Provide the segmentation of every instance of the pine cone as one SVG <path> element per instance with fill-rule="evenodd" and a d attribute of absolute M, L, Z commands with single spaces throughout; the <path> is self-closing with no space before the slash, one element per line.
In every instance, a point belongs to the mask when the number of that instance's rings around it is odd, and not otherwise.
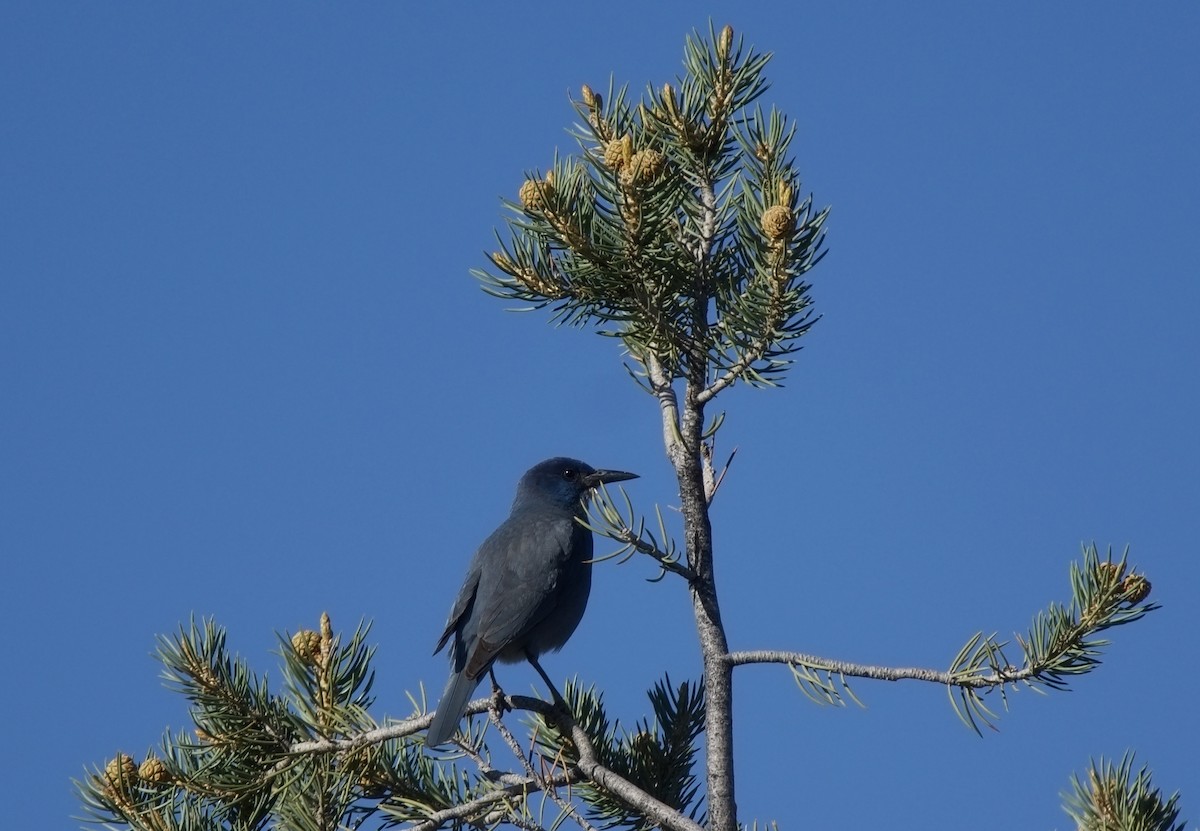
<path fill-rule="evenodd" d="M 165 784 L 170 781 L 171 777 L 169 772 L 166 766 L 162 760 L 154 756 L 148 756 L 138 768 L 138 775 L 141 781 L 145 782 L 151 785 L 160 785 Z"/>
<path fill-rule="evenodd" d="M 790 209 L 781 205 L 776 205 L 765 210 L 761 217 L 761 227 L 766 237 L 773 242 L 781 240 L 791 235 L 795 228 L 795 218 Z"/>
<path fill-rule="evenodd" d="M 583 103 L 591 109 L 595 110 L 598 106 L 598 98 L 588 84 L 582 84 L 581 93 Z"/>
<path fill-rule="evenodd" d="M 1140 603 L 1150 594 L 1152 586 L 1150 582 L 1143 575 L 1132 573 L 1125 577 L 1121 584 L 1122 589 L 1125 601 L 1133 605 Z"/>
<path fill-rule="evenodd" d="M 126 754 L 119 754 L 105 765 L 104 777 L 109 788 L 114 794 L 129 794 L 138 785 L 139 769 L 133 758 Z"/>
<path fill-rule="evenodd" d="M 293 648 L 299 657 L 308 665 L 314 666 L 318 663 L 321 652 L 321 635 L 313 630 L 301 630 L 294 634 L 291 640 Z"/>
<path fill-rule="evenodd" d="M 605 165 L 614 170 L 619 171 L 625 164 L 625 157 L 623 143 L 623 139 L 614 139 L 606 144 L 603 157 Z"/>
<path fill-rule="evenodd" d="M 1123 576 L 1123 568 L 1119 563 L 1107 562 L 1101 562 L 1097 564 L 1097 571 L 1101 578 L 1101 582 L 1108 585 L 1112 585 L 1121 581 Z"/>
<path fill-rule="evenodd" d="M 663 154 L 651 148 L 647 148 L 634 154 L 631 160 L 630 167 L 631 176 L 634 183 L 643 183 L 651 181 L 660 173 L 665 165 L 665 158 Z"/>
<path fill-rule="evenodd" d="M 545 208 L 549 200 L 554 195 L 554 185 L 548 180 L 531 180 L 524 181 L 519 191 L 519 200 L 525 208 L 533 210 L 540 210 Z"/>

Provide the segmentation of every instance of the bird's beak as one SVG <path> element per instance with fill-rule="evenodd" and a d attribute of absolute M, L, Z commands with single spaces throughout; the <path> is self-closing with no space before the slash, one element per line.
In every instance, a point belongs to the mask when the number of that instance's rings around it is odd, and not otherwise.
<path fill-rule="evenodd" d="M 597 470 L 592 473 L 584 477 L 584 483 L 590 488 L 602 485 L 639 478 L 637 474 L 622 471 L 604 470 Z"/>

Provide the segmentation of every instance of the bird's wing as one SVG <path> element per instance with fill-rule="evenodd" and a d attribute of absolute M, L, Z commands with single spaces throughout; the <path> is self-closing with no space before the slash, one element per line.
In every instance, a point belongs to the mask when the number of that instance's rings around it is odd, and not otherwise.
<path fill-rule="evenodd" d="M 453 633 L 461 628 L 471 614 L 475 601 L 479 583 L 481 568 L 481 550 L 474 557 L 469 567 L 466 577 L 450 613 L 445 629 L 439 639 L 433 654 L 437 654 L 443 649 Z"/>
<path fill-rule="evenodd" d="M 477 638 L 468 655 L 465 671 L 469 677 L 477 677 L 509 646 L 522 638 L 554 609 L 559 599 L 562 567 L 569 555 L 575 525 L 572 517 L 563 515 L 543 516 L 525 514 L 512 516 L 487 540 L 482 548 L 484 577 L 477 595 L 473 615 L 477 617 Z"/>

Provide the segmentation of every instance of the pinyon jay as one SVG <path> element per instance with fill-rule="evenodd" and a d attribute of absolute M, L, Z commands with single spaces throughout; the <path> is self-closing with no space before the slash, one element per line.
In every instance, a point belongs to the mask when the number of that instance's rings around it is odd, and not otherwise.
<path fill-rule="evenodd" d="M 557 457 L 539 463 L 525 473 L 519 481 L 510 516 L 482 543 L 471 561 L 465 579 L 434 652 L 439 652 L 450 642 L 451 675 L 427 734 L 426 745 L 432 747 L 449 741 L 476 686 L 495 661 L 510 663 L 528 660 L 557 696 L 554 686 L 536 659 L 545 652 L 559 650 L 574 632 L 585 611 L 591 585 L 592 532 L 576 521 L 584 517 L 584 502 L 598 485 L 638 478 L 634 473 L 596 469 L 576 459 Z"/>

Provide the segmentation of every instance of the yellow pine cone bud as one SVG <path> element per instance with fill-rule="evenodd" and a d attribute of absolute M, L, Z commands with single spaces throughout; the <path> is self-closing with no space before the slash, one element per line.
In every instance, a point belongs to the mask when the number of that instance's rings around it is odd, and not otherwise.
<path fill-rule="evenodd" d="M 592 109 L 596 109 L 597 105 L 597 98 L 593 91 L 588 84 L 582 84 L 581 93 L 582 99 L 585 105 Z"/>
<path fill-rule="evenodd" d="M 1092 788 L 1093 800 L 1097 810 L 1103 820 L 1103 827 L 1116 826 L 1117 822 L 1113 804 L 1113 796 L 1118 787 L 1116 783 L 1110 779 L 1101 780 L 1094 771 L 1089 771 L 1090 784 Z"/>
<path fill-rule="evenodd" d="M 496 252 L 490 255 L 490 258 L 496 267 L 507 273 L 512 274 L 516 272 L 517 266 L 515 262 L 503 252 Z"/>
<path fill-rule="evenodd" d="M 116 793 L 129 793 L 137 786 L 139 774 L 137 766 L 133 758 L 126 754 L 119 754 L 105 765 L 104 777 L 110 790 Z"/>
<path fill-rule="evenodd" d="M 552 179 L 549 175 L 546 180 L 526 180 L 522 185 L 519 191 L 519 199 L 523 206 L 529 209 L 537 210 L 544 209 L 554 193 Z"/>
<path fill-rule="evenodd" d="M 331 620 L 328 612 L 322 612 L 319 620 L 321 643 L 322 654 L 327 655 L 331 654 L 334 646 L 334 637 Z"/>
<path fill-rule="evenodd" d="M 723 60 L 727 59 L 729 55 L 733 39 L 734 32 L 730 25 L 726 25 L 720 32 L 717 43 L 717 54 Z"/>
<path fill-rule="evenodd" d="M 677 111 L 677 103 L 675 97 L 675 91 L 670 83 L 665 83 L 662 89 L 662 97 L 668 113 L 674 115 Z"/>
<path fill-rule="evenodd" d="M 148 756 L 138 768 L 138 774 L 141 781 L 154 785 L 166 784 L 171 779 L 170 774 L 164 762 L 159 758 L 152 756 Z"/>
<path fill-rule="evenodd" d="M 1119 563 L 1107 562 L 1101 562 L 1097 564 L 1097 571 L 1102 585 L 1112 585 L 1121 581 L 1123 576 L 1123 568 Z"/>
<path fill-rule="evenodd" d="M 564 296 L 563 288 L 551 279 L 546 278 L 531 269 L 519 269 L 516 274 L 516 279 L 530 291 L 551 298 L 558 298 Z"/>
<path fill-rule="evenodd" d="M 300 630 L 293 635 L 291 641 L 293 648 L 299 657 L 310 666 L 318 664 L 321 653 L 321 635 L 314 630 Z"/>
<path fill-rule="evenodd" d="M 795 218 L 790 209 L 784 206 L 777 205 L 766 209 L 761 216 L 761 227 L 766 237 L 772 241 L 779 241 L 791 235 L 795 228 Z"/>
<path fill-rule="evenodd" d="M 1132 573 L 1124 578 L 1121 585 L 1125 600 L 1131 604 L 1137 604 L 1144 600 L 1150 593 L 1152 587 L 1150 582 L 1143 575 Z"/>

